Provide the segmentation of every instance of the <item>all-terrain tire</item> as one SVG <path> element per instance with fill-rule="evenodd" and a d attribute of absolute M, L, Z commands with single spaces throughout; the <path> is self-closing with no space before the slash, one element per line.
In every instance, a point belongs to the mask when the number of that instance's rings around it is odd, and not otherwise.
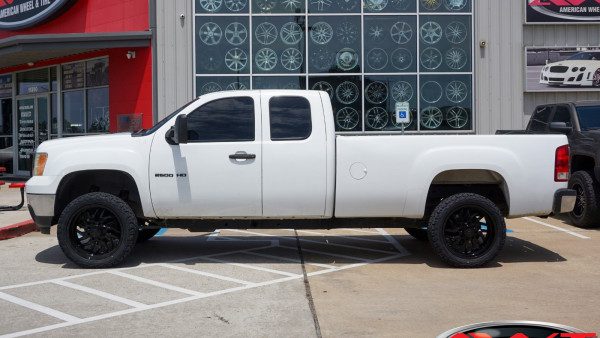
<path fill-rule="evenodd" d="M 69 203 L 62 213 L 58 221 L 57 231 L 57 235 L 60 247 L 66 256 L 76 264 L 81 267 L 88 268 L 105 268 L 112 267 L 121 263 L 131 252 L 135 246 L 137 239 L 139 226 L 137 218 L 130 206 L 117 196 L 111 194 L 99 192 L 94 192 L 80 196 Z M 73 240 L 70 229 L 75 226 L 74 222 L 82 210 L 91 207 L 97 207 L 105 209 L 109 211 L 115 216 L 121 231 L 119 240 L 116 248 L 102 259 L 98 259 L 82 254 L 80 249 L 77 249 L 77 244 Z"/>
<path fill-rule="evenodd" d="M 600 226 L 600 211 L 598 204 L 600 201 L 599 187 L 594 181 L 590 173 L 586 171 L 578 171 L 573 173 L 568 184 L 569 188 L 577 191 L 577 199 L 575 209 L 568 214 L 571 221 L 575 226 L 583 228 L 592 228 Z"/>
<path fill-rule="evenodd" d="M 154 237 L 160 230 L 159 228 L 153 229 L 145 229 L 141 228 L 143 229 L 139 229 L 137 240 L 137 243 L 142 243 L 147 241 Z"/>
<path fill-rule="evenodd" d="M 419 228 L 405 228 L 404 230 L 410 235 L 414 238 L 420 241 L 426 242 L 429 240 L 428 237 L 428 233 L 427 229 Z"/>
<path fill-rule="evenodd" d="M 428 233 L 429 240 L 435 253 L 445 262 L 452 266 L 462 268 L 473 268 L 480 267 L 492 261 L 503 247 L 506 239 L 506 227 L 503 215 L 497 206 L 490 200 L 480 195 L 471 193 L 461 193 L 450 196 L 441 201 L 436 207 L 429 218 Z M 446 242 L 444 230 L 450 217 L 463 208 L 476 208 L 485 213 L 487 232 L 491 237 L 488 244 L 482 253 L 475 256 L 469 257 L 462 256 L 451 250 L 450 244 Z"/>

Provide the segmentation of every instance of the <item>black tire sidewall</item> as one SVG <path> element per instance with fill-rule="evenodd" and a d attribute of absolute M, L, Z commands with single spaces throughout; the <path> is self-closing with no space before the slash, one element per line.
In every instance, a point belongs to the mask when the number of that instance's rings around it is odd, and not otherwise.
<path fill-rule="evenodd" d="M 130 206 L 118 197 L 107 193 L 94 192 L 83 195 L 70 202 L 61 214 L 58 222 L 57 231 L 57 236 L 59 244 L 66 256 L 79 266 L 86 268 L 103 268 L 115 266 L 123 261 L 130 253 L 133 249 L 137 241 L 138 229 L 139 227 L 136 216 Z M 100 206 L 110 210 L 116 217 L 120 223 L 122 236 L 117 250 L 108 257 L 97 260 L 92 260 L 80 255 L 70 237 L 69 230 L 70 224 L 73 219 L 81 209 L 91 205 Z"/>
<path fill-rule="evenodd" d="M 448 197 L 438 204 L 431 215 L 428 227 L 428 237 L 433 249 L 441 259 L 452 266 L 462 268 L 473 268 L 482 266 L 488 263 L 494 259 L 503 247 L 506 239 L 506 227 L 503 215 L 496 205 L 488 199 L 480 195 L 469 193 L 462 193 Z M 482 208 L 490 217 L 494 225 L 494 238 L 492 244 L 483 255 L 473 258 L 467 258 L 461 257 L 453 253 L 447 246 L 444 239 L 444 223 L 451 214 L 458 209 L 467 206 L 476 206 Z"/>
<path fill-rule="evenodd" d="M 591 174 L 586 171 L 577 171 L 571 175 L 571 179 L 569 181 L 568 187 L 572 189 L 577 185 L 581 186 L 586 200 L 584 209 L 582 214 L 579 218 L 571 212 L 569 213 L 569 217 L 574 225 L 584 228 L 596 227 L 600 225 L 600 213 L 597 205 L 598 201 L 598 187 L 591 175 Z"/>

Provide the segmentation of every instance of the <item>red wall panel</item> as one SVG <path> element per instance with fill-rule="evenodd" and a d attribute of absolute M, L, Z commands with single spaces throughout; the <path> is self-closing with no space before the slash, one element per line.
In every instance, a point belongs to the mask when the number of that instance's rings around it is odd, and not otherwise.
<path fill-rule="evenodd" d="M 43 34 L 70 33 L 89 33 L 112 32 L 135 31 L 143 31 L 149 29 L 149 0 L 75 0 L 71 6 L 50 20 L 36 26 L 19 30 L 9 31 L 0 31 L 0 39 L 16 35 Z"/>

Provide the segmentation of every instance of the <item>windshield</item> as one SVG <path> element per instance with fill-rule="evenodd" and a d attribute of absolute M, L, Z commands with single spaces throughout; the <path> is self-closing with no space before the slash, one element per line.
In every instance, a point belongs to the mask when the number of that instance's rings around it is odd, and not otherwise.
<path fill-rule="evenodd" d="M 197 100 L 195 99 L 194 99 L 172 113 L 167 116 L 152 127 L 149 129 L 143 129 L 139 131 L 132 134 L 134 136 L 145 136 L 149 135 L 153 133 L 160 128 L 167 122 L 175 116 L 194 102 Z"/>
<path fill-rule="evenodd" d="M 579 120 L 581 130 L 584 131 L 596 129 L 600 129 L 600 105 L 596 106 L 581 106 L 576 108 Z"/>
<path fill-rule="evenodd" d="M 568 58 L 568 60 L 600 60 L 600 52 L 582 52 L 571 56 L 571 57 Z"/>

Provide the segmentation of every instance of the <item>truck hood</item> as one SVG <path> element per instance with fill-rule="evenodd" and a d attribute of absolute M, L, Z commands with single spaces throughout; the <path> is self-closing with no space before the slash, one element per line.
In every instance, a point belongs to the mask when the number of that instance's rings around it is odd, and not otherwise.
<path fill-rule="evenodd" d="M 45 141 L 37 148 L 37 152 L 49 152 L 65 150 L 71 150 L 79 148 L 93 149 L 127 145 L 133 138 L 130 133 L 118 133 L 116 134 L 70 137 Z"/>

